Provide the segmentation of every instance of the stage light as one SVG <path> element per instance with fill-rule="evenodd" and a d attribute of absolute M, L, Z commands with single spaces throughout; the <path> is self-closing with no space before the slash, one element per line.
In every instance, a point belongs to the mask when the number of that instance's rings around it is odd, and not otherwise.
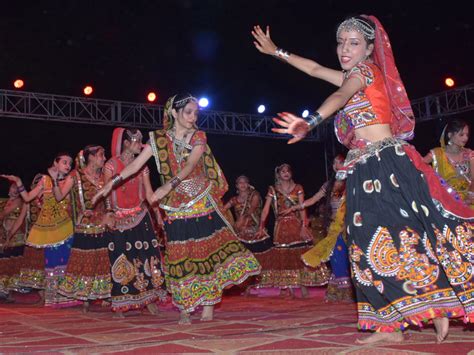
<path fill-rule="evenodd" d="M 16 89 L 19 89 L 23 87 L 24 85 L 24 81 L 20 79 L 16 79 L 18 80 L 15 80 L 13 84 Z"/>
<path fill-rule="evenodd" d="M 449 87 L 453 87 L 455 84 L 454 80 L 451 78 L 449 77 L 445 79 L 445 85 Z"/>
<path fill-rule="evenodd" d="M 152 102 L 156 101 L 157 97 L 157 95 L 153 92 L 149 92 L 147 96 L 147 100 L 150 102 Z"/>
<path fill-rule="evenodd" d="M 259 105 L 257 109 L 258 113 L 264 113 L 266 108 L 263 104 L 261 105 Z"/>
<path fill-rule="evenodd" d="M 206 108 L 209 104 L 209 100 L 205 97 L 203 97 L 199 99 L 198 104 L 201 108 Z"/>
<path fill-rule="evenodd" d="M 304 110 L 302 113 L 302 117 L 305 118 L 309 115 L 309 111 L 308 110 Z"/>
<path fill-rule="evenodd" d="M 85 95 L 89 96 L 90 95 L 93 93 L 93 87 L 91 86 L 87 86 L 85 87 L 84 87 L 83 91 Z"/>

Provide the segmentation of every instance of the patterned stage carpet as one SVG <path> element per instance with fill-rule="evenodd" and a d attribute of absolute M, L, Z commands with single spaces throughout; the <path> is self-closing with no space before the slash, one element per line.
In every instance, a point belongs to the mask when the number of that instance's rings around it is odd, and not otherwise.
<path fill-rule="evenodd" d="M 200 322 L 198 313 L 193 316 L 193 325 L 181 326 L 177 324 L 178 313 L 169 305 L 160 306 L 161 315 L 153 316 L 148 313 L 127 315 L 126 319 L 115 319 L 106 307 L 93 306 L 88 314 L 83 314 L 80 307 L 58 310 L 47 309 L 33 305 L 37 298 L 35 294 L 15 294 L 17 304 L 0 304 L 0 353 L 45 352 L 51 354 L 91 354 L 104 353 L 111 354 L 126 353 L 141 354 L 176 353 L 220 353 L 283 354 L 290 353 L 313 354 L 446 354 L 468 354 L 474 347 L 474 327 L 467 328 L 460 322 L 451 322 L 451 334 L 445 343 L 436 345 L 433 327 L 428 327 L 422 330 L 408 330 L 404 344 L 355 345 L 354 340 L 365 335 L 356 330 L 356 314 L 354 304 L 333 304 L 324 302 L 324 288 L 312 290 L 309 299 L 292 299 L 279 297 L 276 290 L 259 291 L 257 295 L 246 297 L 238 295 L 235 291 L 225 297 L 221 305 L 216 309 L 214 322 Z"/>

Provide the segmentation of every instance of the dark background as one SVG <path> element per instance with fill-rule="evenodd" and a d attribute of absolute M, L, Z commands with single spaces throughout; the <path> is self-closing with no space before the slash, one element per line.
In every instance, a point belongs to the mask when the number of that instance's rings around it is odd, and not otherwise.
<path fill-rule="evenodd" d="M 5 2 L 0 15 L 0 88 L 11 89 L 14 79 L 21 78 L 26 82 L 24 90 L 78 96 L 86 84 L 93 84 L 96 98 L 144 102 L 148 90 L 158 92 L 158 103 L 163 105 L 168 96 L 181 92 L 190 92 L 197 96 L 207 95 L 211 101 L 210 109 L 254 113 L 260 103 L 266 104 L 268 116 L 281 111 L 291 111 L 301 115 L 303 109 L 313 110 L 335 89 L 330 84 L 308 77 L 294 69 L 256 51 L 250 33 L 253 24 L 271 25 L 273 39 L 277 45 L 300 55 L 313 58 L 323 65 L 338 68 L 335 46 L 335 31 L 339 22 L 349 15 L 363 13 L 376 15 L 389 34 L 399 70 L 410 98 L 415 99 L 445 90 L 444 77 L 454 77 L 457 87 L 474 83 L 472 64 L 474 51 L 473 2 L 452 2 L 439 5 L 431 1 L 249 1 L 211 0 L 57 1 L 39 1 Z M 333 147 L 334 137 L 330 134 L 323 144 L 304 142 L 288 147 L 285 141 L 259 138 L 210 135 L 209 142 L 231 185 L 238 175 L 246 174 L 263 194 L 273 181 L 273 168 L 285 161 L 293 165 L 296 181 L 303 184 L 308 194 L 314 193 L 326 177 L 325 148 Z M 48 123 L 0 117 L 1 143 L 0 172 L 19 174 L 26 183 L 38 172 L 46 170 L 57 151 L 68 151 L 74 155 L 87 144 L 101 144 L 108 149 L 113 128 L 72 124 Z M 434 120 L 417 125 L 414 143 L 422 154 L 437 145 L 445 120 Z M 5 196 L 8 183 L 0 181 L 0 193 Z M 472 112 L 459 116 L 472 122 Z M 334 151 L 328 148 L 329 159 Z M 344 150 L 336 144 L 336 151 Z"/>

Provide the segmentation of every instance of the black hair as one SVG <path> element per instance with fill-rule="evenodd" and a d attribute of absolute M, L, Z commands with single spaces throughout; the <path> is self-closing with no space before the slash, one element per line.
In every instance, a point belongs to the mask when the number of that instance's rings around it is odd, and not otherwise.
<path fill-rule="evenodd" d="M 338 24 L 337 28 L 345 21 L 350 19 L 353 18 L 355 19 L 363 22 L 370 26 L 374 31 L 375 33 L 376 28 L 376 24 L 370 19 L 366 16 L 362 15 L 349 15 L 340 23 Z M 370 39 L 365 36 L 364 37 L 367 43 L 367 45 L 374 44 L 375 42 L 375 37 L 374 39 Z"/>
<path fill-rule="evenodd" d="M 192 95 L 189 93 L 180 93 L 182 94 L 177 94 L 174 99 L 173 102 L 172 108 L 178 111 L 183 108 L 190 102 L 196 102 L 196 98 Z"/>
<path fill-rule="evenodd" d="M 133 135 L 134 135 L 140 130 L 136 128 L 132 128 L 130 129 L 126 129 L 122 135 L 121 147 L 121 151 L 125 150 L 124 149 L 124 145 L 125 141 L 129 141 L 131 143 L 128 135 L 127 132 L 128 131 Z"/>
<path fill-rule="evenodd" d="M 468 124 L 467 122 L 461 119 L 451 119 L 447 124 L 445 128 L 444 135 L 444 143 L 447 144 L 449 140 L 449 134 L 455 134 L 463 130 Z"/>
<path fill-rule="evenodd" d="M 63 152 L 65 151 L 57 153 L 53 161 L 55 162 L 59 162 L 61 158 L 61 157 L 66 156 L 71 158 L 72 160 L 72 156 L 67 152 Z"/>
<path fill-rule="evenodd" d="M 100 149 L 103 149 L 103 147 L 96 145 L 87 145 L 83 150 L 83 156 L 86 164 L 90 163 L 89 162 L 89 156 L 91 155 L 95 156 Z"/>

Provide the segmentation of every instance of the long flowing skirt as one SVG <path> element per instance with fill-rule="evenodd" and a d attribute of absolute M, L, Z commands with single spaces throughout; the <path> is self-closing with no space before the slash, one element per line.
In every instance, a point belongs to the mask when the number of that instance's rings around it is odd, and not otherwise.
<path fill-rule="evenodd" d="M 305 242 L 301 236 L 301 221 L 293 215 L 288 215 L 277 219 L 273 234 L 274 247 L 258 256 L 262 266 L 262 274 L 258 277 L 259 287 L 272 287 L 289 288 L 305 286 L 319 286 L 327 284 L 329 279 L 330 273 L 327 267 L 324 263 L 314 267 L 309 267 L 303 263 L 301 256 L 312 248 L 312 239 Z"/>
<path fill-rule="evenodd" d="M 167 293 L 164 288 L 164 276 L 162 272 L 159 245 L 154 233 L 153 226 L 149 215 L 147 213 L 140 223 L 136 226 L 130 229 L 122 231 L 107 232 L 109 257 L 111 266 L 112 288 L 111 294 L 112 298 L 112 310 L 124 312 L 133 309 L 140 309 L 149 304 L 158 300 L 166 300 Z"/>
<path fill-rule="evenodd" d="M 0 254 L 0 293 L 7 294 L 11 291 L 18 291 L 22 289 L 19 285 L 20 277 L 21 263 L 23 259 L 24 245 L 16 246 L 9 248 L 4 249 Z"/>
<path fill-rule="evenodd" d="M 166 248 L 164 269 L 166 278 L 167 289 L 172 295 L 173 304 L 181 310 L 192 311 L 200 305 L 214 305 L 221 301 L 223 289 L 227 286 L 244 282 L 247 278 L 260 272 L 260 266 L 255 257 L 238 241 L 233 233 L 226 225 L 217 212 L 213 212 L 209 215 L 197 218 L 178 219 L 164 224 L 168 240 Z"/>
<path fill-rule="evenodd" d="M 59 282 L 58 292 L 67 297 L 84 301 L 109 298 L 111 295 L 112 282 L 111 284 L 110 265 L 107 246 L 108 239 L 102 234 L 91 234 L 75 233 L 73 239 L 73 244 L 64 276 Z"/>
<path fill-rule="evenodd" d="M 473 321 L 474 303 L 473 275 L 474 247 L 472 236 L 472 213 L 464 219 L 442 207 L 450 205 L 461 211 L 466 209 L 453 203 L 453 200 L 439 201 L 433 199 L 433 191 L 439 194 L 439 180 L 433 179 L 432 170 L 427 170 L 416 151 L 406 144 L 391 139 L 373 144 L 364 150 L 348 153 L 359 156 L 348 177 L 347 186 L 347 205 L 346 222 L 353 281 L 356 287 L 360 328 L 388 332 L 403 329 L 409 325 L 421 326 L 422 322 L 438 317 L 465 317 L 465 321 Z"/>
<path fill-rule="evenodd" d="M 45 260 L 45 307 L 57 308 L 70 307 L 80 304 L 81 302 L 74 299 L 63 296 L 58 291 L 59 284 L 63 281 L 73 242 L 73 236 L 67 239 L 61 244 L 44 248 Z"/>
<path fill-rule="evenodd" d="M 20 273 L 20 278 L 19 285 L 24 288 L 45 289 L 45 252 L 44 248 L 36 248 L 29 246 L 25 245 L 23 255 L 21 262 Z"/>

